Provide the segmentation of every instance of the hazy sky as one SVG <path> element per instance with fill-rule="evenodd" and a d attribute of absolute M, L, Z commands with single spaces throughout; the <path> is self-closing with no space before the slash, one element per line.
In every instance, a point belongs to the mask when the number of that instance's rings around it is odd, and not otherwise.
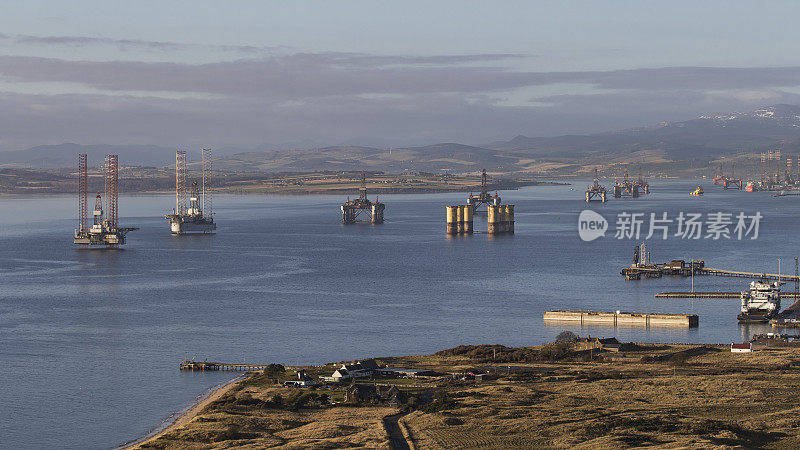
<path fill-rule="evenodd" d="M 488 2 L 452 1 L 228 1 L 80 1 L 62 2 L 0 0 L 0 151 L 60 142 L 236 147 L 316 142 L 392 146 L 424 144 L 448 141 L 479 144 L 520 135 L 542 136 L 603 131 L 691 118 L 707 112 L 741 110 L 779 103 L 800 104 L 800 2 L 671 1 L 667 2 L 617 1 Z"/>

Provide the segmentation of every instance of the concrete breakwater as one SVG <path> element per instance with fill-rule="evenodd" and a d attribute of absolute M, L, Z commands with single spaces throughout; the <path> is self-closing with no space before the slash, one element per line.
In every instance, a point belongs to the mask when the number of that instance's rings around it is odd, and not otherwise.
<path fill-rule="evenodd" d="M 577 311 L 559 311 L 546 311 L 543 317 L 545 321 L 551 321 L 566 322 L 583 325 L 634 326 L 657 327 L 697 327 L 699 322 L 697 314 L 672 314 L 617 312 Z"/>

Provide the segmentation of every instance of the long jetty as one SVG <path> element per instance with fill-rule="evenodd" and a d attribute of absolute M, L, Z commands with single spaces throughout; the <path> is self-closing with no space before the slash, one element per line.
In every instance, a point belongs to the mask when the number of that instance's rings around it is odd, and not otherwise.
<path fill-rule="evenodd" d="M 781 274 L 735 271 L 703 267 L 701 261 L 700 264 L 688 264 L 682 265 L 669 263 L 663 264 L 634 264 L 628 267 L 622 269 L 621 274 L 628 280 L 638 280 L 642 278 L 659 278 L 665 275 L 672 275 L 684 277 L 695 276 L 713 276 L 747 278 L 760 278 L 775 281 L 780 281 L 793 282 L 800 279 L 798 276 Z"/>
<path fill-rule="evenodd" d="M 707 292 L 699 291 L 693 291 L 695 292 L 687 291 L 683 292 L 677 291 L 655 293 L 654 298 L 722 298 L 720 299 L 740 298 L 740 292 L 706 291 Z M 800 298 L 799 293 L 789 292 L 783 292 L 780 294 L 782 298 L 792 298 L 796 299 Z"/>
<path fill-rule="evenodd" d="M 253 372 L 263 370 L 269 366 L 268 364 L 227 363 L 185 360 L 179 363 L 179 370 L 196 371 L 234 371 Z"/>

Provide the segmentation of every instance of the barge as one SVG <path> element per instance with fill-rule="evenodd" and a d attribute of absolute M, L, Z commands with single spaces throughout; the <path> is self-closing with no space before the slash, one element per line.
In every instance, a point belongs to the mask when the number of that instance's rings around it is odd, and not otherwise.
<path fill-rule="evenodd" d="M 699 322 L 698 316 L 694 314 L 677 314 L 643 313 L 622 312 L 574 311 L 557 310 L 555 311 L 546 311 L 543 318 L 545 322 L 555 321 L 573 323 L 577 325 L 604 325 L 617 327 L 622 326 L 667 327 L 682 327 L 693 328 L 698 326 Z"/>

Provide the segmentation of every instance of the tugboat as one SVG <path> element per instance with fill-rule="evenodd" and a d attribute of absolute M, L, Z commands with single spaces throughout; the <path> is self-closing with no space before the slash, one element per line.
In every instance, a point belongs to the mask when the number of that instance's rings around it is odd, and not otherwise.
<path fill-rule="evenodd" d="M 704 192 L 701 186 L 698 186 L 697 189 L 696 189 L 690 193 L 690 195 L 695 196 L 703 196 Z"/>
<path fill-rule="evenodd" d="M 739 323 L 766 323 L 777 315 L 780 309 L 780 282 L 770 282 L 765 279 L 750 282 L 750 289 L 746 291 L 741 291 L 741 312 L 737 317 Z"/>

